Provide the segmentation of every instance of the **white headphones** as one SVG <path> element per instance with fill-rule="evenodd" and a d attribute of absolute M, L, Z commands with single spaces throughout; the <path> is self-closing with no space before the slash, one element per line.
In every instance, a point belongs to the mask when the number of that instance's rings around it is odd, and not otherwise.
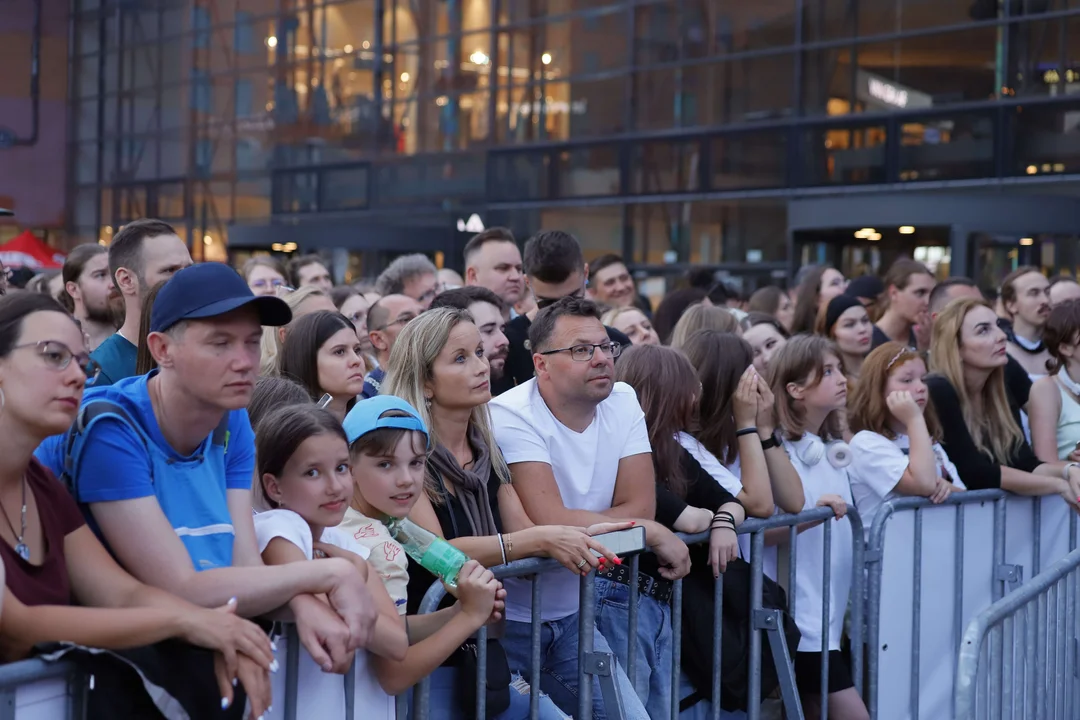
<path fill-rule="evenodd" d="M 817 465 L 823 458 L 827 458 L 831 466 L 838 469 L 846 468 L 852 461 L 852 452 L 850 446 L 842 441 L 833 441 L 827 445 L 819 438 L 814 436 L 806 438 L 804 442 L 795 446 L 796 454 L 802 463 L 810 467 Z"/>

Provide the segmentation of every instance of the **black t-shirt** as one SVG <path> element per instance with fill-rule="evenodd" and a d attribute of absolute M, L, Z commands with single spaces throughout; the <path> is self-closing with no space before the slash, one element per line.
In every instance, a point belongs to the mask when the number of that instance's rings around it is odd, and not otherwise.
<path fill-rule="evenodd" d="M 466 512 L 457 496 L 444 491 L 444 501 L 433 505 L 444 539 L 451 540 L 471 534 L 471 526 Z M 417 562 L 409 562 L 409 581 L 407 587 L 407 614 L 417 614 L 421 603 L 426 592 L 437 579 Z M 498 493 L 501 481 L 492 467 L 489 473 L 488 490 L 490 507 L 497 530 L 502 531 L 501 517 L 498 504 Z M 455 600 L 452 596 L 447 595 L 440 604 L 440 608 L 452 606 Z M 428 469 L 435 472 L 433 467 L 429 462 Z M 437 481 L 441 483 L 441 479 L 436 475 Z"/>
<path fill-rule="evenodd" d="M 871 350 L 875 349 L 883 344 L 892 341 L 875 323 L 872 327 L 872 333 Z M 908 343 L 908 347 L 917 347 L 917 340 L 913 331 L 911 330 Z"/>
<path fill-rule="evenodd" d="M 524 315 L 520 315 L 505 325 L 504 332 L 509 342 L 508 354 L 505 364 L 504 377 L 492 383 L 492 395 L 495 396 L 529 380 L 534 376 L 534 368 L 531 350 L 528 346 L 528 333 L 532 322 Z M 620 343 L 624 349 L 632 344 L 629 338 L 623 333 L 613 328 L 605 326 L 610 341 Z"/>
<path fill-rule="evenodd" d="M 1028 403 L 1032 382 L 1027 372 L 1021 364 L 1010 355 L 1007 355 L 1008 361 L 1005 367 L 1004 376 L 1006 390 L 1011 403 L 1015 404 L 1018 408 L 1024 408 Z"/>
<path fill-rule="evenodd" d="M 955 465 L 963 483 L 971 490 L 1001 488 L 1001 464 L 977 448 L 964 419 L 959 397 L 949 380 L 940 375 L 931 375 L 926 380 L 930 397 L 943 430 L 942 446 L 949 458 Z M 1027 442 L 1023 441 L 1013 449 L 1006 466 L 1027 472 L 1033 472 L 1041 463 Z M 1020 427 L 1019 409 L 1015 404 L 1010 403 L 1014 419 Z"/>

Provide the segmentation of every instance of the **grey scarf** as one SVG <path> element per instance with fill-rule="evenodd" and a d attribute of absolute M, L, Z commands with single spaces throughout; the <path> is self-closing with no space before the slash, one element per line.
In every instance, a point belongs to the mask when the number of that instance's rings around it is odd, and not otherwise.
<path fill-rule="evenodd" d="M 474 459 L 471 470 L 462 469 L 454 455 L 444 446 L 439 444 L 430 455 L 429 460 L 433 468 L 441 477 L 444 483 L 452 486 L 469 520 L 474 537 L 492 536 L 498 533 L 491 509 L 488 487 L 491 470 L 491 460 L 484 438 L 475 427 L 470 426 L 468 440 L 474 454 Z"/>

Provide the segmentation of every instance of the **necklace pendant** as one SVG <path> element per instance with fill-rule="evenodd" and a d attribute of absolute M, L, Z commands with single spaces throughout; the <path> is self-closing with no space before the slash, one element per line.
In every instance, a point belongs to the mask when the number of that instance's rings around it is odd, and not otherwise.
<path fill-rule="evenodd" d="M 30 551 L 27 545 L 23 542 L 19 542 L 15 548 L 16 553 L 25 561 L 29 561 L 30 557 Z"/>

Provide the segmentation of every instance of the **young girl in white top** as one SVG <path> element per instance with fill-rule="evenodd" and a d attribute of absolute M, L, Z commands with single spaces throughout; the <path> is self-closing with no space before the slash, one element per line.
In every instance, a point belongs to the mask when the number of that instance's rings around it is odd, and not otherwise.
<path fill-rule="evenodd" d="M 1051 357 L 1051 375 L 1036 380 L 1032 387 L 1028 406 L 1032 446 L 1039 460 L 1049 462 L 1063 460 L 1080 461 L 1080 383 L 1077 379 L 1080 375 L 1080 300 L 1067 300 L 1053 307 L 1043 331 L 1043 340 Z"/>
<path fill-rule="evenodd" d="M 943 502 L 951 493 L 965 488 L 955 467 L 939 444 L 941 429 L 933 406 L 928 407 L 929 391 L 923 379 L 927 372 L 924 360 L 915 349 L 891 341 L 881 345 L 869 354 L 864 362 L 862 376 L 849 405 L 849 418 L 854 435 L 851 444 L 853 461 L 850 469 L 851 491 L 868 534 L 882 503 L 897 496 L 911 495 L 925 497 L 936 503 Z"/>
<path fill-rule="evenodd" d="M 347 442 L 341 425 L 329 412 L 310 405 L 290 405 L 274 411 L 260 422 L 256 443 L 258 483 L 254 500 L 259 511 L 254 520 L 259 549 L 266 565 L 339 557 L 353 562 L 364 577 L 379 614 L 368 649 L 356 652 L 354 718 L 389 720 L 394 717 L 394 701 L 379 683 L 376 664 L 380 658 L 402 659 L 409 646 L 405 628 L 377 574 L 367 570 L 367 550 L 335 528 L 345 514 L 353 489 Z M 300 658 L 297 702 L 305 716 L 337 720 L 346 718 L 345 687 L 342 676 L 323 671 L 305 650 Z M 274 676 L 273 696 L 284 699 L 286 678 Z M 283 717 L 285 702 L 278 702 L 269 717 Z"/>
<path fill-rule="evenodd" d="M 850 464 L 850 449 L 842 442 L 838 414 L 846 407 L 847 387 L 836 346 L 821 336 L 798 336 L 790 340 L 772 361 L 771 385 L 784 446 L 803 482 L 805 509 L 828 506 L 834 510 L 835 520 L 822 521 L 832 523 L 830 603 L 827 627 L 822 628 L 824 543 L 822 522 L 799 525 L 794 596 L 796 622 L 802 635 L 794 661 L 796 678 L 807 717 L 816 717 L 820 702 L 823 635 L 827 633 L 828 660 L 828 713 L 833 720 L 864 720 L 869 717 L 863 701 L 854 688 L 849 660 L 839 647 L 849 597 L 852 572 L 852 532 L 850 522 L 843 516 L 852 500 L 846 465 Z M 791 537 L 786 528 L 771 534 L 770 541 L 782 543 Z"/>

